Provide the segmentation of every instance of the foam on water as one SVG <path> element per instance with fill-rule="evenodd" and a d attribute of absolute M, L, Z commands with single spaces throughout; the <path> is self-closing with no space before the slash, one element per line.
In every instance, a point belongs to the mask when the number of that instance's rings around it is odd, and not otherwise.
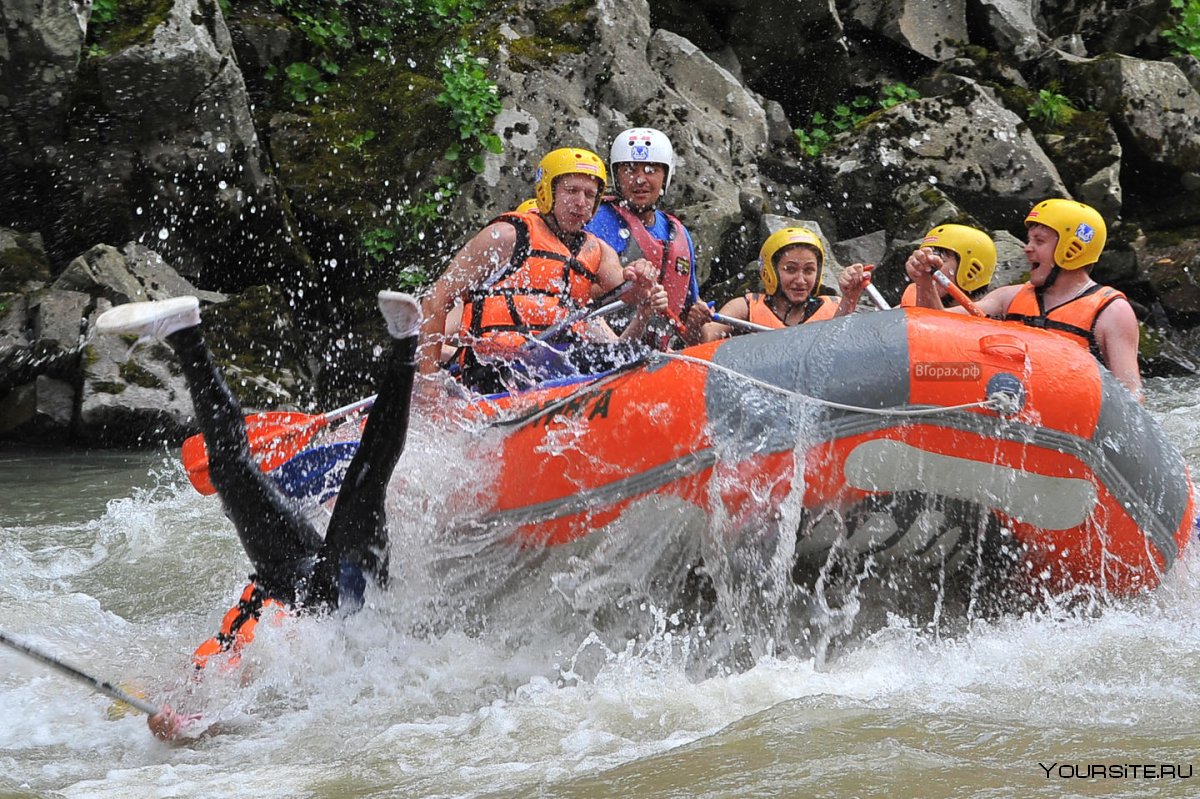
<path fill-rule="evenodd" d="M 487 465 L 486 453 L 453 452 L 419 425 L 396 481 L 392 587 L 369 595 L 366 609 L 346 619 L 298 618 L 260 626 L 259 638 L 235 668 L 211 668 L 198 684 L 187 681 L 189 650 L 212 633 L 240 590 L 245 558 L 215 499 L 197 497 L 175 466 L 116 498 L 93 521 L 12 525 L 0 541 L 0 628 L 103 678 L 133 681 L 155 701 L 169 701 L 217 723 L 222 733 L 173 748 L 151 739 L 140 715 L 109 719 L 110 702 L 13 653 L 0 650 L 0 790 L 65 796 L 200 795 L 263 797 L 368 795 L 423 796 L 522 795 L 548 783 L 585 795 L 601 774 L 650 785 L 657 773 L 694 767 L 693 754 L 717 746 L 735 764 L 746 741 L 769 733 L 780 741 L 805 740 L 810 772 L 842 773 L 848 757 L 829 750 L 829 730 L 856 730 L 858 746 L 885 756 L 866 729 L 888 725 L 909 762 L 961 757 L 959 745 L 1011 752 L 1013 729 L 1026 736 L 1025 748 L 1048 746 L 1064 730 L 1090 730 L 1102 735 L 1200 734 L 1200 703 L 1191 680 L 1200 647 L 1200 572 L 1195 546 L 1156 592 L 1127 602 L 1044 608 L 1024 616 L 972 621 L 961 629 L 919 627 L 900 617 L 820 664 L 759 639 L 753 661 L 736 667 L 722 657 L 721 630 L 677 623 L 675 609 L 660 607 L 647 589 L 655 566 L 678 560 L 694 542 L 695 520 L 682 508 L 652 503 L 604 542 L 568 553 L 516 551 L 488 532 L 466 541 L 441 537 Z M 1198 468 L 1200 384 L 1157 383 L 1149 404 Z M 630 575 L 605 572 L 603 564 L 633 551 L 633 533 L 655 514 L 674 520 Z M 941 754 L 920 754 L 922 736 L 948 748 Z M 484 592 L 477 587 L 496 574 L 517 574 Z M 440 475 L 438 485 L 416 485 L 417 473 Z M 923 731 L 910 742 L 900 732 L 907 724 Z M 459 570 L 430 567 L 437 560 L 453 561 Z"/>

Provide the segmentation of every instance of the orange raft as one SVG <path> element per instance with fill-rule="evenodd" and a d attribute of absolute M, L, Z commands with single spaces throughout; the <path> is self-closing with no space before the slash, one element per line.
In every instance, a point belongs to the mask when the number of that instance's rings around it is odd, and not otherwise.
<path fill-rule="evenodd" d="M 1017 571 L 1056 591 L 1091 586 L 1119 596 L 1154 587 L 1184 552 L 1196 513 L 1191 481 L 1183 457 L 1148 413 L 1085 350 L 1050 332 L 923 309 L 909 308 L 865 314 L 703 345 L 656 358 L 645 366 L 584 382 L 482 401 L 471 409 L 502 433 L 500 464 L 490 496 L 494 503 L 476 523 L 506 526 L 529 545 L 562 545 L 599 533 L 637 503 L 668 497 L 694 505 L 709 519 L 720 517 L 723 535 L 752 535 L 774 519 L 797 524 L 797 557 L 821 561 L 837 546 L 894 562 L 916 557 L 949 559 L 966 546 L 947 527 L 916 523 L 922 514 L 975 513 L 1001 538 Z"/>

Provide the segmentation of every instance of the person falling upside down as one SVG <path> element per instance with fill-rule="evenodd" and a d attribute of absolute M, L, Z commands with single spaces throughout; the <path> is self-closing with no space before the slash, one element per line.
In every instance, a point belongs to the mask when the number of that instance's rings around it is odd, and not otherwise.
<path fill-rule="evenodd" d="M 854 264 L 843 269 L 837 280 L 843 296 L 818 295 L 825 257 L 825 249 L 819 237 L 812 231 L 803 227 L 787 227 L 776 232 L 765 240 L 760 250 L 759 265 L 764 294 L 753 293 L 732 299 L 721 308 L 720 315 L 776 329 L 848 315 L 855 310 L 862 293 L 870 282 L 874 265 Z M 729 336 L 736 331 L 733 326 L 711 321 L 703 327 L 703 341 L 710 341 Z"/>
<path fill-rule="evenodd" d="M 1100 257 L 1106 242 L 1106 224 L 1095 208 L 1072 200 L 1050 199 L 1036 204 L 1026 217 L 1027 241 L 1024 251 L 1031 267 L 1029 282 L 994 289 L 975 304 L 990 317 L 1055 331 L 1087 349 L 1141 401 L 1142 387 L 1138 358 L 1138 321 L 1124 293 L 1091 280 L 1091 270 Z M 923 307 L 943 308 L 931 272 L 942 267 L 941 258 L 929 248 L 921 248 L 906 261 L 906 271 L 917 286 L 917 303 Z M 952 311 L 966 313 L 965 309 L 953 307 Z"/>
<path fill-rule="evenodd" d="M 245 625 L 256 621 L 263 607 L 275 606 L 305 612 L 353 611 L 362 605 L 367 584 L 387 585 L 389 540 L 385 507 L 386 489 L 406 441 L 420 319 L 417 302 L 409 295 L 384 290 L 377 299 L 393 343 L 384 356 L 377 397 L 338 496 L 324 538 L 269 476 L 260 471 L 252 456 L 240 406 L 216 366 L 202 333 L 198 299 L 191 296 L 116 306 L 100 316 L 95 325 L 98 333 L 160 339 L 170 346 L 180 361 L 208 453 L 211 480 L 253 566 L 251 582 L 233 614 L 237 627 L 202 645 L 194 657 L 198 667 L 216 651 L 237 646 L 247 638 Z M 185 719 L 168 707 L 148 720 L 151 731 L 162 740 L 176 737 Z"/>

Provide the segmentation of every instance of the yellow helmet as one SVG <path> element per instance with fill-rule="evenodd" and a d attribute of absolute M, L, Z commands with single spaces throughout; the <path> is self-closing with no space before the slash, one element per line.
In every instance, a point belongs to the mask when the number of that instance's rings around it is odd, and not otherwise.
<path fill-rule="evenodd" d="M 1100 214 L 1093 208 L 1077 201 L 1062 199 L 1048 199 L 1034 206 L 1025 219 L 1026 228 L 1035 223 L 1052 228 L 1059 236 L 1054 256 L 1056 265 L 1066 270 L 1075 270 L 1098 262 L 1106 241 L 1106 225 Z"/>
<path fill-rule="evenodd" d="M 561 148 L 552 151 L 545 155 L 539 164 L 535 179 L 535 189 L 537 208 L 541 214 L 546 215 L 550 213 L 554 205 L 553 184 L 558 177 L 570 174 L 581 174 L 597 178 L 599 182 L 596 204 L 598 209 L 601 196 L 607 183 L 607 173 L 603 160 L 593 152 L 577 148 Z"/>
<path fill-rule="evenodd" d="M 514 213 L 524 213 L 538 208 L 538 201 L 534 198 L 530 198 L 520 203 L 515 209 Z"/>
<path fill-rule="evenodd" d="M 958 256 L 959 262 L 954 281 L 965 291 L 971 292 L 988 285 L 994 273 L 997 259 L 996 247 L 990 236 L 976 228 L 955 224 L 946 224 L 934 228 L 925 236 L 921 247 L 936 247 L 950 250 Z"/>
<path fill-rule="evenodd" d="M 818 272 L 813 291 L 815 295 L 820 288 L 825 256 L 825 249 L 817 233 L 803 227 L 788 227 L 775 232 L 766 239 L 760 248 L 759 263 L 762 282 L 767 294 L 772 295 L 778 290 L 779 281 L 775 266 L 775 258 L 781 249 L 795 245 L 807 245 L 815 248 L 818 254 Z"/>

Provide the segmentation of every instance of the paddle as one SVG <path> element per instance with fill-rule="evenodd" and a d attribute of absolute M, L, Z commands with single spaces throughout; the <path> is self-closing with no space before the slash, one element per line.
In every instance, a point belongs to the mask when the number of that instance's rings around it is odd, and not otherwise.
<path fill-rule="evenodd" d="M 285 463 L 302 450 L 317 432 L 332 422 L 352 415 L 371 406 L 375 400 L 374 395 L 321 415 L 311 415 L 292 412 L 264 412 L 247 416 L 245 422 L 251 453 L 262 470 L 271 471 Z M 184 441 L 181 451 L 181 459 L 193 486 L 204 496 L 217 492 L 211 481 L 207 451 L 202 434 L 197 434 Z"/>
<path fill-rule="evenodd" d="M 109 683 L 101 680 L 32 647 L 14 640 L 4 633 L 0 631 L 0 642 L 13 649 L 57 671 L 61 674 L 77 681 L 97 692 L 117 701 L 122 702 L 150 716 L 159 715 L 161 709 L 143 699 L 130 695 Z"/>
<path fill-rule="evenodd" d="M 964 291 L 939 270 L 932 270 L 931 274 L 935 280 L 947 290 L 963 308 L 976 317 L 986 318 L 987 314 L 976 305 Z"/>
<path fill-rule="evenodd" d="M 751 332 L 770 332 L 773 328 L 763 325 L 714 312 L 712 315 L 712 320 L 721 324 L 742 329 Z"/>
<path fill-rule="evenodd" d="M 323 503 L 337 494 L 343 476 L 359 445 L 357 441 L 347 441 L 309 448 L 299 453 L 285 464 L 270 472 L 270 476 L 287 496 L 299 500 L 305 505 L 314 505 Z"/>
<path fill-rule="evenodd" d="M 599 307 L 579 309 L 535 336 L 534 340 L 541 342 L 549 342 L 561 334 L 568 328 L 580 322 L 588 321 L 610 315 L 626 306 L 622 300 L 615 300 Z"/>
<path fill-rule="evenodd" d="M 547 328 L 536 336 L 535 340 L 543 342 L 549 342 L 577 323 L 613 313 L 625 305 L 619 298 L 632 288 L 633 282 L 627 280 L 597 298 L 587 306 L 573 311 L 560 320 Z"/>
<path fill-rule="evenodd" d="M 867 283 L 866 290 L 869 296 L 879 310 L 890 310 L 891 306 L 885 299 L 873 283 Z"/>

